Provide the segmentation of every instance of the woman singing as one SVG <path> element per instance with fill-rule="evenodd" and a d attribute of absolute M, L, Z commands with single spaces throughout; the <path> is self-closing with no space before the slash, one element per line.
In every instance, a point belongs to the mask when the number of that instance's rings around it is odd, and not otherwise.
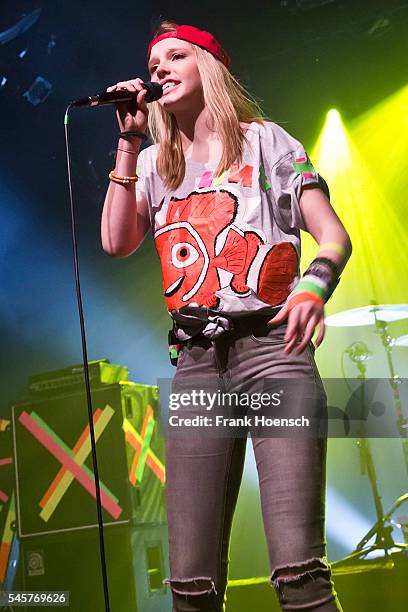
<path fill-rule="evenodd" d="M 171 360 L 178 365 L 172 387 L 176 391 L 198 388 L 252 394 L 260 389 L 271 396 L 285 389 L 278 416 L 304 417 L 309 421 L 327 409 L 325 393 L 315 364 L 312 337 L 317 329 L 316 347 L 324 337 L 324 304 L 330 296 L 351 253 L 350 238 L 329 202 L 327 186 L 316 172 L 301 143 L 265 117 L 255 101 L 230 72 L 230 57 L 211 34 L 192 26 L 163 22 L 155 33 L 147 51 L 149 78 L 163 86 L 163 96 L 147 107 L 140 77 L 109 86 L 108 91 L 122 89 L 137 92 L 137 105 L 123 102 L 116 107 L 120 133 L 115 167 L 112 171 L 102 216 L 102 245 L 109 255 L 122 258 L 134 253 L 151 227 L 162 268 L 164 295 L 173 326 L 170 335 Z M 166 439 L 167 501 L 171 577 L 165 580 L 172 590 L 174 612 L 225 611 L 231 526 L 245 460 L 246 436 L 178 433 L 169 427 Z M 283 610 L 342 610 L 332 584 L 325 543 L 325 477 L 326 435 L 272 433 L 250 427 L 259 478 L 263 518 L 270 560 L 271 581 Z M 317 243 L 317 255 L 300 278 L 300 228 L 310 233 Z M 198 412 L 193 405 L 181 405 L 176 417 L 190 416 Z M 147 128 L 154 144 L 141 150 Z"/>

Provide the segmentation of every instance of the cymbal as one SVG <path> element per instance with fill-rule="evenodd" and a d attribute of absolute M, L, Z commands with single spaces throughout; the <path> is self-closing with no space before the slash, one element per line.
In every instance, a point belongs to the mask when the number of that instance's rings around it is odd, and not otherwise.
<path fill-rule="evenodd" d="M 329 316 L 325 318 L 325 325 L 337 327 L 349 327 L 375 325 L 375 319 L 386 322 L 390 322 L 408 318 L 408 304 L 383 304 L 381 305 L 373 305 L 356 308 L 340 312 Z"/>
<path fill-rule="evenodd" d="M 399 337 L 394 340 L 393 346 L 408 347 L 408 335 L 404 335 Z"/>

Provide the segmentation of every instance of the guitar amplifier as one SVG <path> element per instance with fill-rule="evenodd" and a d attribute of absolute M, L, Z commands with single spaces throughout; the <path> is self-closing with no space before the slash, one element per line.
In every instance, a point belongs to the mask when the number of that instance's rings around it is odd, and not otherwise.
<path fill-rule="evenodd" d="M 0 418 L 0 590 L 5 581 L 11 550 L 14 533 L 13 529 L 15 516 L 14 491 L 13 492 L 14 480 L 14 476 L 12 450 L 11 422 L 7 419 Z"/>
<path fill-rule="evenodd" d="M 104 609 L 93 467 L 86 396 L 83 388 L 57 383 L 44 389 L 31 389 L 32 399 L 12 406 L 12 449 L 15 477 L 16 519 L 21 559 L 19 577 L 13 586 L 14 590 L 70 590 L 70 606 L 78 612 Z M 104 530 L 105 551 L 111 607 L 112 612 L 160 612 L 171 607 L 171 592 L 162 583 L 163 578 L 169 575 L 165 493 L 164 441 L 157 387 L 122 380 L 113 384 L 104 384 L 96 374 L 91 390 Z M 48 375 L 36 377 L 36 382 L 65 379 L 57 376 L 53 379 Z"/>
<path fill-rule="evenodd" d="M 61 369 L 53 370 L 28 377 L 28 391 L 31 398 L 44 397 L 83 391 L 85 382 L 84 364 L 77 364 Z M 102 359 L 88 362 L 88 372 L 91 387 L 97 388 L 107 384 L 113 384 L 128 380 L 128 368 L 121 365 L 111 364 L 108 359 Z"/>
<path fill-rule="evenodd" d="M 83 392 L 59 395 L 17 404 L 12 407 L 13 440 L 15 468 L 18 533 L 20 538 L 38 536 L 43 534 L 97 527 L 96 497 L 86 397 Z M 165 480 L 164 455 L 164 441 L 161 431 L 157 388 L 128 382 L 121 384 L 105 385 L 92 391 L 93 416 L 104 525 L 166 523 L 164 486 Z"/>
<path fill-rule="evenodd" d="M 21 543 L 20 558 L 21 569 L 18 583 L 13 585 L 13 590 L 34 591 L 69 591 L 69 610 L 80 612 L 105 611 L 98 534 L 95 529 L 83 529 L 66 533 L 47 534 L 39 538 L 24 538 Z M 171 591 L 162 584 L 162 580 L 169 575 L 168 558 L 168 537 L 166 525 L 142 525 L 133 527 L 128 525 L 111 526 L 104 528 L 104 540 L 110 607 L 111 612 L 163 612 L 171 609 Z M 20 607 L 17 609 L 31 612 L 32 607 Z M 50 610 L 41 606 L 40 610 Z"/>

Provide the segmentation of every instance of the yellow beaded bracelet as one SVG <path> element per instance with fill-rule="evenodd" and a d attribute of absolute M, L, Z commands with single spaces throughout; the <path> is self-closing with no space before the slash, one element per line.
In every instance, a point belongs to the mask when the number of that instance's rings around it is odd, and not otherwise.
<path fill-rule="evenodd" d="M 333 242 L 326 242 L 328 243 L 323 243 L 319 245 L 318 253 L 318 257 L 320 252 L 327 251 L 332 251 L 337 253 L 342 256 L 345 254 L 345 248 L 340 244 Z"/>
<path fill-rule="evenodd" d="M 136 183 L 138 180 L 138 176 L 119 176 L 114 174 L 113 169 L 109 174 L 109 179 L 115 182 L 120 184 L 127 185 L 131 183 Z"/>

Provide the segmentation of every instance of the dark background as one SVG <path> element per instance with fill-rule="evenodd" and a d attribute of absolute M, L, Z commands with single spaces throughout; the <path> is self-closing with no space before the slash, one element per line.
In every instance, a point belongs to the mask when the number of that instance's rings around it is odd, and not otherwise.
<path fill-rule="evenodd" d="M 408 2 L 398 1 L 344 1 L 200 2 L 71 1 L 67 2 L 3 0 L 0 11 L 0 204 L 1 208 L 0 241 L 1 267 L 0 328 L 2 347 L 0 356 L 1 382 L 0 416 L 8 416 L 11 403 L 24 399 L 27 376 L 82 361 L 73 272 L 68 191 L 63 119 L 68 101 L 101 91 L 114 82 L 138 76 L 146 79 L 145 52 L 153 30 L 162 17 L 208 29 L 220 40 L 232 57 L 232 72 L 257 96 L 270 119 L 280 123 L 308 147 L 315 141 L 328 108 L 336 107 L 345 121 L 357 117 L 406 84 Z M 71 151 L 82 285 L 90 359 L 106 358 L 129 367 L 131 380 L 149 384 L 175 373 L 168 362 L 166 341 L 169 321 L 162 296 L 160 270 L 150 236 L 133 257 L 120 260 L 110 259 L 101 249 L 99 233 L 100 217 L 118 132 L 112 107 L 97 109 L 72 110 L 70 126 Z M 262 531 L 259 515 L 254 516 L 252 503 L 257 490 L 254 467 L 248 467 L 247 484 L 240 501 L 243 512 L 237 515 L 241 534 L 246 530 L 254 542 L 261 541 Z M 366 480 L 363 488 L 355 492 L 360 519 L 366 512 L 363 523 L 357 522 L 360 535 L 374 522 L 374 511 Z M 35 10 L 40 9 L 38 18 L 29 29 L 5 43 L 1 40 L 5 32 Z M 39 76 L 49 82 L 50 94 L 36 105 L 27 93 Z M 342 536 L 330 544 L 332 556 L 344 555 L 358 535 Z M 339 488 L 345 493 L 349 485 L 348 475 L 338 467 Z M 356 516 L 337 505 L 336 510 L 349 518 L 348 528 Z M 256 558 L 263 568 L 265 549 L 251 561 L 256 574 Z M 243 564 L 237 573 L 243 576 L 247 573 Z"/>
<path fill-rule="evenodd" d="M 145 50 L 153 29 L 162 16 L 205 28 L 217 35 L 233 58 L 233 72 L 259 99 L 267 114 L 307 145 L 316 138 L 325 112 L 333 106 L 340 110 L 345 121 L 359 115 L 406 83 L 408 2 L 303 1 L 232 3 L 205 2 L 205 11 L 200 3 L 166 2 L 44 2 L 4 0 L 0 15 L 0 33 L 6 30 L 36 9 L 41 9 L 38 19 L 26 32 L 0 46 L 0 78 L 8 79 L 0 90 L 1 113 L 0 192 L 2 214 L 0 251 L 2 255 L 0 321 L 2 342 L 1 367 L 3 382 L 1 412 L 22 393 L 27 375 L 78 362 L 81 358 L 71 259 L 70 229 L 63 119 L 68 101 L 105 89 L 107 85 L 136 75 L 146 79 Z M 111 260 L 100 249 L 99 222 L 117 131 L 113 107 L 72 111 L 70 129 L 72 163 L 84 292 L 91 358 L 100 358 L 101 352 L 120 360 L 134 324 L 133 350 L 125 355 L 133 375 L 150 384 L 154 375 L 169 375 L 165 343 L 168 320 L 161 294 L 160 272 L 149 237 L 136 255 L 126 260 Z M 38 76 L 48 81 L 53 89 L 44 101 L 34 106 L 24 95 Z M 156 370 L 146 366 L 154 359 Z"/>

